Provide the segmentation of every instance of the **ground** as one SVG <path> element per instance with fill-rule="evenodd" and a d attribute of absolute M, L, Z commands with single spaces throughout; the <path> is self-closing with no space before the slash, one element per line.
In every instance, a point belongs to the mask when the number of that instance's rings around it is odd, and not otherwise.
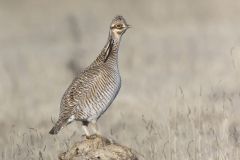
<path fill-rule="evenodd" d="M 240 9 L 240 3 L 233 0 L 204 0 L 200 1 L 184 0 L 161 0 L 145 1 L 133 0 L 114 1 L 110 0 L 94 1 L 54 0 L 50 1 L 14 0 L 0 0 L 0 135 L 0 143 L 1 159 L 5 160 L 38 159 L 56 159 L 57 155 L 68 148 L 75 140 L 79 140 L 83 132 L 77 123 L 73 123 L 60 131 L 56 137 L 47 134 L 58 117 L 59 107 L 61 97 L 73 78 L 73 74 L 70 65 L 77 64 L 79 68 L 84 68 L 92 62 L 103 47 L 107 39 L 110 22 L 115 15 L 120 14 L 124 16 L 132 28 L 126 32 L 122 40 L 119 56 L 122 87 L 116 99 L 109 109 L 99 120 L 99 127 L 104 135 L 136 150 L 139 154 L 139 159 L 152 160 L 192 160 L 228 160 L 239 159 L 240 143 L 240 108 L 240 23 L 239 19 Z"/>

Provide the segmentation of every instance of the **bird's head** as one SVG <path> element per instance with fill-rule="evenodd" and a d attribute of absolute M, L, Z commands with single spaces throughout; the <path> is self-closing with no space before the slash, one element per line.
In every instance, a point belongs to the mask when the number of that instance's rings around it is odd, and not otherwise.
<path fill-rule="evenodd" d="M 119 16 L 119 15 L 115 17 L 112 21 L 110 26 L 110 30 L 111 34 L 117 38 L 121 37 L 126 31 L 129 27 L 130 29 L 130 25 L 127 24 L 125 18 L 124 20 L 123 16 Z"/>

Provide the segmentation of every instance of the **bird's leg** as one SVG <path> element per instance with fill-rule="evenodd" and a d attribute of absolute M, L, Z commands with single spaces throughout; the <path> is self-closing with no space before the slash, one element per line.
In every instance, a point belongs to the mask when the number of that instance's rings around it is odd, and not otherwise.
<path fill-rule="evenodd" d="M 91 127 L 94 133 L 98 135 L 102 135 L 101 134 L 99 130 L 97 125 L 96 120 L 92 120 L 94 121 L 91 121 Z"/>
<path fill-rule="evenodd" d="M 89 137 L 90 135 L 90 133 L 88 129 L 88 122 L 87 121 L 83 121 L 82 123 L 82 127 L 86 135 L 86 137 Z"/>
<path fill-rule="evenodd" d="M 86 136 L 90 136 L 90 133 L 87 126 L 83 125 L 82 127 L 86 135 Z"/>

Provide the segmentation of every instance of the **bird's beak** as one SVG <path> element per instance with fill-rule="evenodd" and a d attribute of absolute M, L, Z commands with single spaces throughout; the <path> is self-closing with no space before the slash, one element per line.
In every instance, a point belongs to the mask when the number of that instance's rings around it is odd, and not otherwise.
<path fill-rule="evenodd" d="M 132 28 L 132 26 L 128 24 L 127 25 L 127 29 Z"/>

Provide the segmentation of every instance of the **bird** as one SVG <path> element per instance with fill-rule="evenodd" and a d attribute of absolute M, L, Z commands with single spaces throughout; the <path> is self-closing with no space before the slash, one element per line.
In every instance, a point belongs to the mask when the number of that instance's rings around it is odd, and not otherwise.
<path fill-rule="evenodd" d="M 97 134 L 100 134 L 97 125 L 97 121 L 101 116 L 109 107 L 112 103 L 118 94 L 121 87 L 121 79 L 119 71 L 118 59 L 118 55 L 121 39 L 123 35 L 130 27 L 123 16 L 118 15 L 113 18 L 110 25 L 108 38 L 106 43 L 100 53 L 94 61 L 87 67 L 76 75 L 72 82 L 63 95 L 60 105 L 60 110 L 59 117 L 57 121 L 49 133 L 53 135 L 58 133 L 61 129 L 69 124 L 74 121 L 80 121 L 86 136 L 90 136 L 89 128 L 87 127 L 91 124 L 92 131 Z"/>

